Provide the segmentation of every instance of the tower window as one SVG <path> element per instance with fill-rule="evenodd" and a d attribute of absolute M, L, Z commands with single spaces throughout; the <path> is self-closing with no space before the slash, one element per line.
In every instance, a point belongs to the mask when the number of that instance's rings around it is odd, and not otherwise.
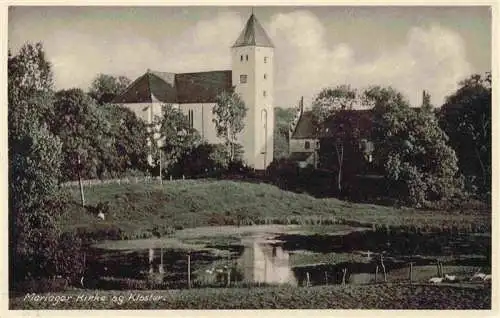
<path fill-rule="evenodd" d="M 310 142 L 309 141 L 305 141 L 304 148 L 306 149 L 310 149 Z"/>
<path fill-rule="evenodd" d="M 267 79 L 267 74 L 264 74 L 264 79 Z"/>
<path fill-rule="evenodd" d="M 243 61 L 243 55 L 240 56 L 240 61 Z"/>
<path fill-rule="evenodd" d="M 190 128 L 193 128 L 194 126 L 194 112 L 193 110 L 189 110 L 188 112 L 188 116 L 189 124 Z"/>
<path fill-rule="evenodd" d="M 247 75 L 245 74 L 241 74 L 240 77 L 240 83 L 243 84 L 247 83 Z"/>
<path fill-rule="evenodd" d="M 248 55 L 246 55 L 246 61 L 248 61 Z"/>
<path fill-rule="evenodd" d="M 263 96 L 266 97 L 267 95 L 267 91 L 264 90 L 263 92 Z"/>
<path fill-rule="evenodd" d="M 267 63 L 268 61 L 268 57 L 264 57 L 264 63 Z"/>

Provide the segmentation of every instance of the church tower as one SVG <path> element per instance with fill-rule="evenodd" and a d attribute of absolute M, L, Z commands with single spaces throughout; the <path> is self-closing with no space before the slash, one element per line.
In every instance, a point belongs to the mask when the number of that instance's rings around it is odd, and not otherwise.
<path fill-rule="evenodd" d="M 258 170 L 266 169 L 273 159 L 274 108 L 274 46 L 264 29 L 252 13 L 240 35 L 231 49 L 232 57 L 232 82 L 236 92 L 241 96 L 247 108 L 244 130 L 239 137 L 239 141 L 243 146 L 245 154 L 243 158 L 247 164 Z"/>

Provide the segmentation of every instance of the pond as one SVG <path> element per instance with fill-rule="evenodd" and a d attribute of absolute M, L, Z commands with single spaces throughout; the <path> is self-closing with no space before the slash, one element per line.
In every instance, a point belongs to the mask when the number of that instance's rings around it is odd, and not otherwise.
<path fill-rule="evenodd" d="M 266 233 L 248 233 L 244 235 L 206 236 L 183 238 L 175 244 L 165 244 L 159 248 L 157 244 L 150 244 L 151 248 L 109 249 L 94 247 L 91 253 L 96 256 L 87 264 L 96 276 L 120 279 L 148 280 L 152 275 L 159 275 L 161 284 L 157 288 L 179 288 L 209 286 L 227 286 L 228 282 L 232 285 L 286 284 L 299 285 L 337 284 L 342 282 L 345 270 L 345 281 L 352 283 L 365 283 L 374 281 L 374 274 L 382 256 L 386 271 L 390 274 L 391 279 L 404 278 L 408 266 L 411 261 L 416 269 L 431 275 L 438 258 L 451 271 L 461 268 L 472 267 L 491 268 L 491 236 L 456 233 L 418 233 L 375 231 L 364 229 L 352 229 L 352 231 L 334 231 L 330 233 L 323 231 L 321 235 L 302 231 L 282 231 Z M 129 246 L 134 246 L 134 242 L 130 242 Z"/>

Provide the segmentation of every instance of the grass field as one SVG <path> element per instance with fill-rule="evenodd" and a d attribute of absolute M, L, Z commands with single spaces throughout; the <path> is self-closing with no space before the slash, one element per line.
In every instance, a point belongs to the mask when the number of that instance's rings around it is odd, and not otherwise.
<path fill-rule="evenodd" d="M 61 293 L 45 294 L 52 297 L 52 301 L 48 298 L 43 300 L 31 298 L 25 295 L 10 300 L 10 309 L 281 309 L 426 309 L 491 309 L 491 288 L 484 286 L 467 287 L 463 286 L 441 286 L 397 284 L 390 284 L 363 285 L 342 287 L 338 285 L 293 288 L 287 286 L 259 288 L 220 288 L 189 290 L 146 291 L 86 291 L 74 290 Z M 84 298 L 92 295 L 98 297 L 94 299 Z"/>
<path fill-rule="evenodd" d="M 68 229 L 79 227 L 95 227 L 116 226 L 126 235 L 122 238 L 135 238 L 150 237 L 154 231 L 164 234 L 174 229 L 216 225 L 235 225 L 239 221 L 243 224 L 295 224 L 308 225 L 330 223 L 345 223 L 355 225 L 384 227 L 391 226 L 432 230 L 459 229 L 472 232 L 486 232 L 490 230 L 491 216 L 489 211 L 467 211 L 441 212 L 389 207 L 367 204 L 358 204 L 342 201 L 334 198 L 318 199 L 306 194 L 300 194 L 282 190 L 272 185 L 232 181 L 208 180 L 181 180 L 166 182 L 162 185 L 156 184 L 117 184 L 97 185 L 85 188 L 85 193 L 87 205 L 94 206 L 101 202 L 109 202 L 110 209 L 105 221 L 100 220 L 79 205 L 79 188 L 72 188 L 71 192 L 74 202 L 62 220 L 63 228 Z"/>

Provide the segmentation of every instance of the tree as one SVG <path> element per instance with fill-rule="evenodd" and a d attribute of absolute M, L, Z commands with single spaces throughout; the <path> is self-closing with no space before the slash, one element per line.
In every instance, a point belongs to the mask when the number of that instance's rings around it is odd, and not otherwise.
<path fill-rule="evenodd" d="M 474 184 L 479 187 L 481 193 L 491 193 L 491 146 L 492 142 L 491 135 L 491 126 L 492 122 L 491 111 L 491 73 L 487 73 L 483 76 L 479 75 L 473 75 L 461 82 L 458 90 L 454 93 L 446 98 L 446 101 L 440 110 L 440 124 L 450 139 L 450 144 L 455 150 L 459 159 L 460 171 L 470 179 L 474 178 L 478 180 Z"/>
<path fill-rule="evenodd" d="M 50 132 L 45 121 L 50 118 L 52 95 L 52 75 L 50 63 L 46 60 L 42 45 L 38 43 L 34 45 L 27 42 L 14 57 L 9 51 L 8 66 L 8 119 L 9 185 L 9 264 L 11 289 L 13 283 L 21 279 L 44 276 L 54 274 L 54 253 L 57 248 L 59 232 L 56 221 L 63 209 L 64 204 L 59 187 L 61 148 L 61 141 Z"/>
<path fill-rule="evenodd" d="M 456 156 L 452 148 L 447 145 L 447 136 L 440 128 L 435 114 L 421 109 L 414 109 L 410 108 L 408 101 L 398 92 L 390 88 L 373 87 L 365 92 L 365 96 L 373 102 L 374 108 L 374 135 L 376 156 L 383 165 L 386 177 L 390 182 L 391 187 L 389 191 L 404 201 L 416 206 L 420 206 L 428 201 L 438 200 L 452 196 L 461 190 Z"/>
<path fill-rule="evenodd" d="M 432 112 L 434 108 L 432 104 L 431 103 L 431 97 L 429 93 L 427 93 L 424 89 L 423 94 L 423 98 L 422 102 L 421 109 L 426 112 Z"/>
<path fill-rule="evenodd" d="M 205 142 L 201 142 L 181 155 L 179 159 L 174 166 L 171 173 L 178 176 L 183 175 L 193 177 L 205 175 L 212 174 L 216 171 L 221 172 L 227 168 L 229 163 L 227 162 L 228 156 L 226 152 L 227 150 L 225 146 L 220 144 L 210 144 Z"/>
<path fill-rule="evenodd" d="M 238 94 L 233 91 L 230 92 L 224 91 L 218 95 L 216 99 L 216 104 L 213 109 L 213 113 L 214 117 L 213 122 L 215 123 L 216 133 L 218 137 L 223 139 L 228 148 L 229 158 L 230 161 L 234 161 L 236 153 L 235 149 L 235 145 L 237 141 L 237 136 L 244 128 L 244 120 L 247 113 L 247 109 L 244 102 Z"/>
<path fill-rule="evenodd" d="M 283 158 L 287 158 L 289 154 L 289 135 L 290 125 L 294 118 L 295 114 L 295 110 L 291 108 L 285 108 L 275 107 L 275 125 L 276 129 L 274 131 L 274 150 L 273 158 L 278 160 Z"/>
<path fill-rule="evenodd" d="M 327 135 L 332 142 L 335 152 L 337 176 L 337 188 L 340 193 L 342 190 L 344 160 L 346 148 L 351 151 L 359 142 L 360 130 L 358 124 L 357 118 L 352 111 L 354 107 L 360 104 L 357 91 L 348 86 L 343 85 L 333 88 L 327 88 L 322 90 L 314 100 L 312 107 L 315 125 L 317 127 L 328 127 Z M 318 137 L 325 132 L 321 130 L 317 131 Z"/>
<path fill-rule="evenodd" d="M 58 234 L 55 221 L 61 211 L 48 207 L 57 199 L 61 152 L 61 144 L 58 138 L 53 136 L 45 126 L 41 126 L 36 120 L 26 121 L 23 131 L 12 136 L 9 141 L 9 145 L 17 145 L 10 149 L 9 159 L 9 191 L 10 231 L 12 244 L 15 249 L 11 255 L 16 266 L 21 266 L 15 270 L 22 275 L 41 276 L 51 261 L 51 254 L 55 249 Z"/>
<path fill-rule="evenodd" d="M 122 106 L 111 104 L 106 104 L 101 108 L 106 117 L 107 122 L 110 124 L 110 134 L 112 141 L 112 146 L 109 150 L 109 158 L 105 161 L 107 169 L 118 174 L 122 173 L 128 170 L 134 170 L 147 171 L 147 163 L 148 145 L 147 147 L 148 134 L 147 125 L 141 120 L 129 109 Z"/>
<path fill-rule="evenodd" d="M 50 63 L 46 60 L 44 51 L 41 43 L 27 43 L 22 46 L 17 55 L 12 55 L 12 52 L 8 51 L 8 98 L 9 106 L 8 110 L 9 122 L 9 132 L 17 132 L 19 127 L 23 126 L 25 121 L 32 120 L 38 121 L 39 123 L 48 122 L 54 115 L 52 107 L 53 99 L 53 77 Z"/>
<path fill-rule="evenodd" d="M 82 178 L 89 178 L 102 177 L 106 171 L 115 169 L 117 165 L 116 158 L 113 154 L 112 150 L 113 140 L 111 133 L 111 124 L 106 120 L 105 111 L 97 106 L 92 98 L 91 98 L 80 89 L 61 90 L 55 94 L 54 110 L 58 115 L 53 121 L 51 127 L 52 132 L 58 136 L 63 143 L 63 158 L 62 169 L 64 180 L 75 180 L 78 176 L 78 171 L 81 171 Z M 82 163 L 78 163 L 79 156 Z"/>
<path fill-rule="evenodd" d="M 123 76 L 116 77 L 111 75 L 103 74 L 99 74 L 93 81 L 89 90 L 89 94 L 97 101 L 99 105 L 102 105 L 110 102 L 126 88 L 128 87 L 131 82 L 127 77 Z"/>
<path fill-rule="evenodd" d="M 158 127 L 158 136 L 151 134 L 153 149 L 155 149 L 158 141 L 160 145 L 156 151 L 160 151 L 164 154 L 162 162 L 165 166 L 167 168 L 173 167 L 187 152 L 189 152 L 199 144 L 201 143 L 201 138 L 198 132 L 192 127 L 190 125 L 188 118 L 182 113 L 171 105 L 163 105 L 162 110 L 163 116 L 157 119 L 153 127 Z M 157 152 L 154 156 L 159 160 Z"/>

